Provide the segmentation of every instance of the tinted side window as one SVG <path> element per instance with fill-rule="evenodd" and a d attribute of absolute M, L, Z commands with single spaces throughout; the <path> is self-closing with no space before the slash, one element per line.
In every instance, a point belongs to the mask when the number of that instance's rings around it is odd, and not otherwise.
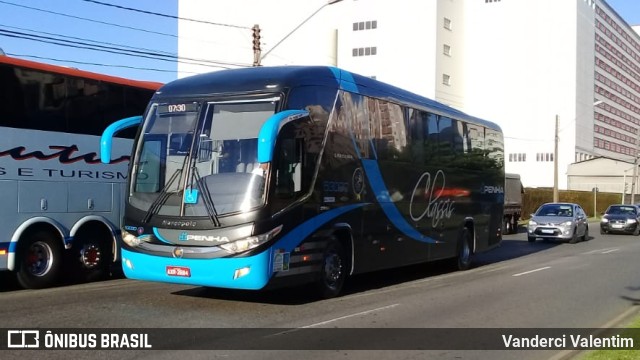
<path fill-rule="evenodd" d="M 100 136 L 105 127 L 119 119 L 142 114 L 154 91 L 101 82 L 96 80 L 79 78 L 24 68 L 18 68 L 0 64 L 0 100 L 4 107 L 0 125 L 19 128 L 93 135 Z M 116 135 L 120 137 L 133 138 L 137 129 L 130 129 Z"/>

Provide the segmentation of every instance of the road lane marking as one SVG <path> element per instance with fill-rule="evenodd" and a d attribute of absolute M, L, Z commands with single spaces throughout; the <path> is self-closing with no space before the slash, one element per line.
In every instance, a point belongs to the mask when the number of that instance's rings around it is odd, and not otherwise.
<path fill-rule="evenodd" d="M 285 334 L 300 330 L 324 325 L 349 318 L 366 315 L 378 311 L 390 309 L 400 305 L 401 304 L 397 303 L 382 307 L 364 311 L 348 315 L 343 316 L 328 320 L 312 324 L 304 326 L 289 330 L 268 335 L 269 336 L 273 336 Z"/>
<path fill-rule="evenodd" d="M 506 269 L 510 267 L 511 266 L 500 266 L 498 267 L 492 268 L 477 272 L 480 274 L 486 274 L 492 272 Z"/>
<path fill-rule="evenodd" d="M 603 251 L 602 254 L 607 254 L 621 250 L 618 248 L 613 248 L 615 249 L 606 250 L 608 251 Z"/>
<path fill-rule="evenodd" d="M 540 271 L 552 268 L 549 266 L 545 267 L 544 267 L 528 271 L 512 275 L 512 276 L 516 277 L 529 274 Z"/>
<path fill-rule="evenodd" d="M 592 250 L 584 253 L 582 253 L 586 255 L 598 253 L 605 253 L 610 250 L 619 250 L 619 248 L 603 248 L 605 249 L 600 249 Z"/>
<path fill-rule="evenodd" d="M 382 310 L 384 310 L 396 307 L 396 306 L 401 305 L 398 303 L 386 306 L 357 313 L 340 317 L 321 322 L 301 327 L 302 328 L 309 328 L 328 324 L 329 323 L 349 318 L 359 316 L 366 315 L 370 313 Z"/>

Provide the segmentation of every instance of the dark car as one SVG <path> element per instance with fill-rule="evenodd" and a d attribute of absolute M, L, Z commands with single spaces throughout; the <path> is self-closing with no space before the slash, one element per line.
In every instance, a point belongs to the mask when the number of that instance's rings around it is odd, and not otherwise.
<path fill-rule="evenodd" d="M 628 233 L 636 236 L 640 234 L 640 227 L 639 223 L 640 219 L 640 207 L 633 205 L 615 204 L 617 205 L 610 205 L 603 215 L 600 225 L 600 230 L 601 234 L 612 233 Z"/>
<path fill-rule="evenodd" d="M 539 238 L 547 240 L 552 239 L 565 240 L 573 244 L 581 240 L 585 241 L 589 239 L 589 231 L 587 217 L 580 205 L 573 203 L 546 203 L 539 207 L 537 211 L 532 215 L 527 228 L 528 234 L 528 241 L 532 242 Z"/>

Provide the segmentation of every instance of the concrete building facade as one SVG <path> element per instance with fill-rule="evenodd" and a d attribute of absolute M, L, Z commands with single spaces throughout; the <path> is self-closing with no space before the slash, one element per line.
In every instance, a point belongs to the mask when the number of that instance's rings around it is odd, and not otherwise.
<path fill-rule="evenodd" d="M 396 0 L 344 0 L 330 5 L 324 0 L 281 0 L 274 2 L 255 0 L 214 1 L 179 0 L 180 17 L 202 19 L 229 24 L 242 24 L 243 28 L 238 28 L 179 21 L 179 57 L 184 58 L 219 60 L 229 67 L 250 65 L 252 57 L 250 27 L 260 23 L 264 65 L 297 64 L 335 65 L 406 89 L 437 100 L 472 114 L 498 123 L 504 131 L 506 171 L 521 174 L 524 186 L 553 186 L 554 152 L 557 118 L 559 188 L 569 189 L 568 168 L 570 164 L 600 156 L 631 162 L 638 149 L 640 118 L 640 36 L 603 0 Z M 216 69 L 199 65 L 180 64 L 178 69 L 182 76 Z"/>

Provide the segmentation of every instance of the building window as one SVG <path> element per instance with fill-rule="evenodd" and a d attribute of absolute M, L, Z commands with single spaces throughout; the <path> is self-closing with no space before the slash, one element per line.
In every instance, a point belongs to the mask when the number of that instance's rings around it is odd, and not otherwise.
<path fill-rule="evenodd" d="M 507 161 L 512 162 L 526 162 L 526 153 L 510 153 L 508 157 L 509 160 Z"/>
<path fill-rule="evenodd" d="M 356 57 L 359 56 L 370 56 L 377 55 L 377 47 L 367 47 L 365 48 L 353 48 L 352 51 L 352 56 Z"/>
<path fill-rule="evenodd" d="M 451 20 L 445 17 L 444 20 L 444 28 L 448 30 L 452 30 L 452 24 Z"/>
<path fill-rule="evenodd" d="M 443 46 L 443 51 L 444 55 L 451 56 L 451 47 L 452 46 L 445 44 Z"/>
<path fill-rule="evenodd" d="M 354 22 L 353 24 L 353 31 L 371 30 L 377 28 L 377 20 L 371 20 L 369 21 Z"/>
<path fill-rule="evenodd" d="M 449 85 L 447 86 L 451 85 L 451 79 L 450 75 L 444 74 L 443 75 L 443 80 L 442 80 L 444 85 Z"/>

